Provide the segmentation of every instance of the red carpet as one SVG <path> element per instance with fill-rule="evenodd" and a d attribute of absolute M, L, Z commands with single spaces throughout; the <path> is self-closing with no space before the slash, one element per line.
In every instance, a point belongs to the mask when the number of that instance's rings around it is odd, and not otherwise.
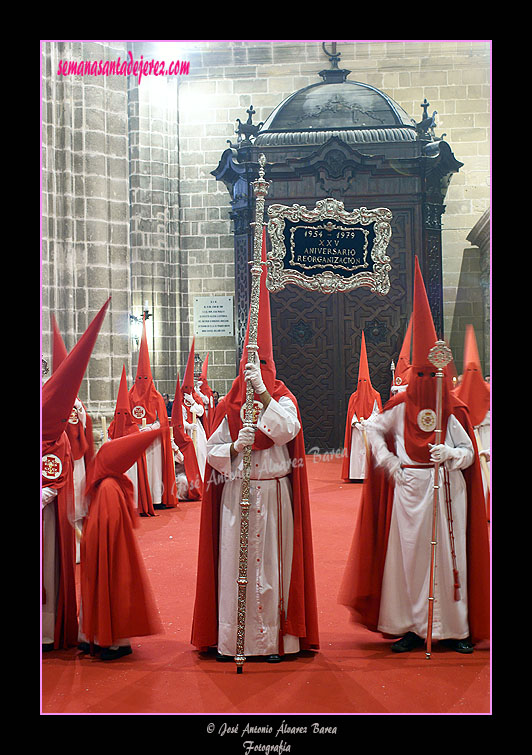
<path fill-rule="evenodd" d="M 461 655 L 434 645 L 431 659 L 427 660 L 423 649 L 399 656 L 389 650 L 390 642 L 351 623 L 347 609 L 337 604 L 337 594 L 353 532 L 354 514 L 360 498 L 361 484 L 340 482 L 341 459 L 315 461 L 315 457 L 308 457 L 308 464 L 320 628 L 321 651 L 274 665 L 252 660 L 246 661 L 242 674 L 237 674 L 234 663 L 217 663 L 214 658 L 201 656 L 189 643 L 195 586 L 200 504 L 182 502 L 177 509 L 161 510 L 156 518 L 141 518 L 137 534 L 165 630 L 163 635 L 133 639 L 133 654 L 113 662 L 103 662 L 74 650 L 44 653 L 42 667 L 42 714 L 48 714 L 253 714 L 322 714 L 324 718 L 340 714 L 490 714 L 490 644 L 478 645 L 472 655 Z"/>

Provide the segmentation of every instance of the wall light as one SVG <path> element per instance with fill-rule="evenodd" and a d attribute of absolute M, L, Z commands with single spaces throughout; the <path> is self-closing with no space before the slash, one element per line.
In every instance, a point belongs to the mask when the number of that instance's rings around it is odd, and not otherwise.
<path fill-rule="evenodd" d="M 131 314 L 129 314 L 131 335 L 135 343 L 137 350 L 138 350 L 140 341 L 142 336 L 143 323 L 153 316 L 153 313 L 150 313 L 148 307 L 148 302 L 147 299 L 144 303 L 144 307 L 142 315 L 138 316 Z"/>

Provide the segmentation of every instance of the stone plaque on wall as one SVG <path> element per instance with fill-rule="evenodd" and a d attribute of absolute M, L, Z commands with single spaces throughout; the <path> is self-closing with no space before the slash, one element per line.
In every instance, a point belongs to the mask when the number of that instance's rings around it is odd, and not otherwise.
<path fill-rule="evenodd" d="M 194 296 L 194 335 L 199 337 L 204 336 L 210 337 L 219 336 L 234 336 L 234 315 L 233 296 L 225 296 L 217 295 L 215 296 Z"/>

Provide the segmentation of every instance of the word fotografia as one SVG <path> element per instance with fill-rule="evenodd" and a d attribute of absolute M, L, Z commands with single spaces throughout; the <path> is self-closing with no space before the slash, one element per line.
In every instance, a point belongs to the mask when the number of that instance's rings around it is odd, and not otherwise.
<path fill-rule="evenodd" d="M 60 60 L 58 66 L 57 75 L 98 76 L 134 76 L 140 82 L 143 76 L 164 76 L 189 75 L 190 61 L 173 61 L 166 65 L 165 61 L 144 60 L 143 55 L 140 56 L 140 61 L 134 60 L 131 51 L 128 51 L 128 60 L 121 61 L 120 57 L 116 60 L 82 61 Z"/>

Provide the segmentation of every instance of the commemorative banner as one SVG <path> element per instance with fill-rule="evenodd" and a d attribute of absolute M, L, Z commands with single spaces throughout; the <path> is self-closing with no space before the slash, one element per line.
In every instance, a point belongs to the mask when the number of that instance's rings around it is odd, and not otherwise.
<path fill-rule="evenodd" d="M 364 207 L 349 212 L 345 210 L 343 202 L 330 198 L 317 201 L 314 210 L 295 204 L 291 206 L 276 204 L 270 205 L 267 210 L 268 218 L 267 228 L 272 247 L 268 254 L 266 285 L 271 292 L 281 290 L 288 284 L 294 284 L 306 289 L 324 293 L 345 292 L 363 286 L 381 295 L 386 295 L 390 288 L 389 273 L 391 269 L 390 258 L 386 253 L 391 234 L 392 212 L 387 208 L 368 209 Z"/>

